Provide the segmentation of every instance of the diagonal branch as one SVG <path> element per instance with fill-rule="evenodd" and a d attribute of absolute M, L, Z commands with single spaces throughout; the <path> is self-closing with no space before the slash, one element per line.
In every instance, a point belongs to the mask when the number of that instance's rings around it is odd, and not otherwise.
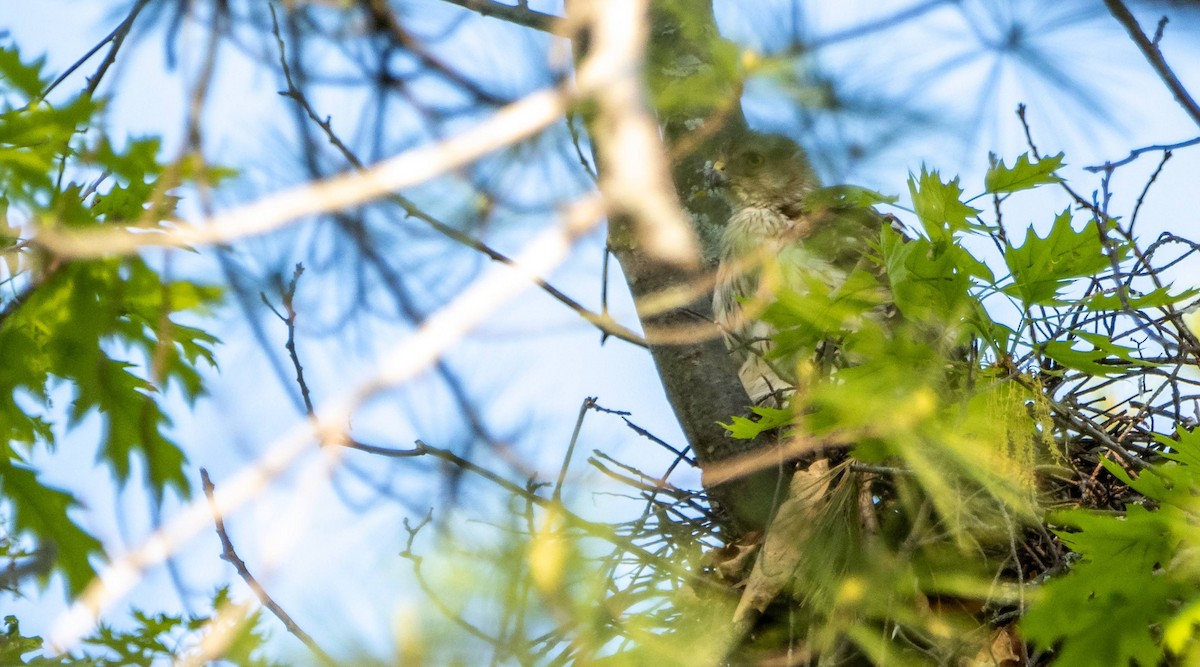
<path fill-rule="evenodd" d="M 561 36 L 565 34 L 561 17 L 533 10 L 523 5 L 509 5 L 493 0 L 442 0 L 451 4 L 468 9 L 486 17 L 496 18 L 518 25 Z"/>
<path fill-rule="evenodd" d="M 315 417 L 294 425 L 275 440 L 255 463 L 245 466 L 213 495 L 219 510 L 226 515 L 256 497 L 302 455 L 312 451 L 313 435 L 327 445 L 346 442 L 348 424 L 361 406 L 384 391 L 408 382 L 433 366 L 448 349 L 487 318 L 530 286 L 525 272 L 549 272 L 563 262 L 578 239 L 592 230 L 602 218 L 603 207 L 596 196 L 581 200 L 564 213 L 561 223 L 536 235 L 515 259 L 523 271 L 490 269 L 380 359 L 374 376 L 328 401 L 316 410 Z M 209 522 L 208 512 L 198 501 L 191 501 L 151 536 L 125 554 L 114 557 L 78 599 L 55 621 L 48 644 L 57 652 L 67 652 L 79 643 L 99 617 L 139 583 L 146 571 L 175 552 Z"/>
<path fill-rule="evenodd" d="M 340 210 L 368 203 L 393 191 L 417 185 L 470 163 L 492 152 L 533 135 L 560 119 L 564 115 L 571 96 L 559 88 L 546 88 L 502 108 L 489 118 L 444 141 L 410 150 L 366 168 L 288 189 L 192 224 L 178 221 L 166 228 L 97 228 L 75 231 L 46 227 L 39 228 L 35 240 L 52 252 L 64 257 L 89 258 L 133 253 L 146 246 L 185 248 L 197 245 L 226 243 L 278 230 L 309 216 Z"/>
<path fill-rule="evenodd" d="M 307 633 L 289 615 L 267 592 L 237 553 L 225 528 L 223 516 L 214 498 L 215 488 L 206 469 L 200 468 L 202 485 L 212 513 L 216 531 L 222 546 L 221 558 L 232 564 L 238 574 L 264 606 L 282 622 L 289 632 L 295 636 L 309 648 L 325 665 L 336 665 L 336 661 Z"/>
<path fill-rule="evenodd" d="M 1153 40 L 1142 31 L 1136 19 L 1121 0 L 1104 0 L 1111 14 L 1123 25 L 1130 36 L 1175 98 L 1197 125 L 1200 125 L 1200 107 L 1192 97 L 1167 63 L 1158 45 L 1157 40 Z"/>
<path fill-rule="evenodd" d="M 320 117 L 296 82 L 286 56 L 285 45 L 272 7 L 273 31 L 278 45 L 281 69 L 288 88 L 280 94 L 293 100 L 309 119 L 322 131 L 329 141 L 350 165 L 359 170 L 366 168 L 361 159 L 341 139 L 333 130 L 331 119 Z M 485 243 L 433 217 L 407 198 L 394 192 L 387 199 L 402 208 L 406 215 L 421 220 L 438 232 L 451 240 L 486 256 L 493 261 L 512 266 L 513 260 Z M 597 313 L 588 309 L 540 277 L 534 277 L 535 284 L 546 293 L 575 312 L 586 321 L 600 329 L 603 333 L 642 347 L 647 345 L 643 337 L 617 322 L 607 312 Z M 372 248 L 363 247 L 364 252 L 373 252 Z"/>

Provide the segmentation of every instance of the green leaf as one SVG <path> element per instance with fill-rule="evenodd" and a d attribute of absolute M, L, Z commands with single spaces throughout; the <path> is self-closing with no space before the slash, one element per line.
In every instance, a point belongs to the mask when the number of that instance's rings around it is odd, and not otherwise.
<path fill-rule="evenodd" d="M 17 90 L 28 100 L 39 96 L 46 86 L 48 82 L 42 80 L 40 73 L 45 64 L 46 60 L 44 56 L 29 63 L 22 62 L 19 52 L 14 47 L 0 47 L 0 85 Z"/>
<path fill-rule="evenodd" d="M 1006 263 L 1013 277 L 1014 284 L 1005 287 L 1003 291 L 1022 300 L 1027 305 L 1051 305 L 1057 301 L 1059 292 L 1073 279 L 1096 274 L 1111 266 L 1111 261 L 1095 225 L 1089 224 L 1077 232 L 1073 229 L 1071 211 L 1067 209 L 1057 216 L 1046 238 L 1039 238 L 1030 226 L 1021 247 L 1006 246 L 1004 254 Z M 1119 260 L 1128 252 L 1128 245 L 1118 245 Z"/>
<path fill-rule="evenodd" d="M 5 460 L 0 462 L 0 490 L 11 505 L 13 526 L 16 530 L 35 535 L 40 542 L 54 545 L 57 550 L 57 568 L 64 573 L 71 595 L 79 595 L 96 574 L 90 563 L 90 556 L 103 554 L 100 542 L 68 517 L 68 510 L 79 505 L 74 497 L 65 492 L 45 485 L 32 470 Z"/>
<path fill-rule="evenodd" d="M 1070 572 L 1047 583 L 1038 599 L 1021 622 L 1022 635 L 1042 648 L 1049 648 L 1061 641 L 1056 665 L 1126 664 L 1157 665 L 1164 653 L 1150 628 L 1171 617 L 1174 601 L 1182 592 L 1178 581 L 1158 570 L 1169 561 L 1176 542 L 1169 520 L 1158 512 L 1151 512 L 1140 506 L 1130 505 L 1124 518 L 1079 511 L 1056 514 L 1051 518 L 1077 528 L 1076 532 L 1057 531 L 1066 545 L 1082 556 Z"/>
<path fill-rule="evenodd" d="M 1172 460 L 1200 470 L 1200 430 L 1189 430 L 1181 426 L 1177 426 L 1175 440 L 1164 435 L 1157 435 L 1156 437 L 1159 443 L 1171 449 L 1162 454 Z"/>
<path fill-rule="evenodd" d="M 908 184 L 915 211 L 929 238 L 935 241 L 944 241 L 956 232 L 970 229 L 969 219 L 979 214 L 980 210 L 971 207 L 960 201 L 963 192 L 957 177 L 943 184 L 937 171 L 928 171 L 922 166 L 920 177 L 914 176 L 910 171 Z"/>
<path fill-rule="evenodd" d="M 1078 340 L 1059 340 L 1049 341 L 1042 346 L 1043 352 L 1063 366 L 1097 376 L 1128 373 L 1128 365 L 1154 367 L 1154 363 L 1137 358 L 1138 349 L 1119 345 L 1106 336 L 1080 331 L 1071 331 L 1069 336 Z M 1074 346 L 1080 341 L 1090 344 L 1091 350 L 1077 350 Z M 1121 360 L 1126 364 L 1103 364 L 1099 362 L 1105 360 Z"/>
<path fill-rule="evenodd" d="M 971 310 L 975 300 L 970 294 L 972 275 L 991 272 L 959 246 L 919 239 L 904 243 L 897 234 L 884 236 L 883 253 L 894 302 L 904 316 L 912 321 L 933 322 L 944 322 L 956 320 Z"/>
<path fill-rule="evenodd" d="M 1127 307 L 1132 310 L 1141 310 L 1151 308 L 1159 308 L 1189 300 L 1200 294 L 1200 289 L 1194 288 L 1189 288 L 1173 294 L 1171 286 L 1166 286 L 1144 293 L 1140 293 L 1127 289 L 1123 299 L 1121 294 L 1115 289 L 1105 291 L 1094 294 L 1082 302 L 1083 307 L 1092 312 L 1122 310 Z"/>
<path fill-rule="evenodd" d="M 805 206 L 817 209 L 866 208 L 883 204 L 894 204 L 899 201 L 899 197 L 886 195 L 866 188 L 850 185 L 836 185 L 817 189 L 805 197 Z"/>
<path fill-rule="evenodd" d="M 1054 172 L 1062 166 L 1065 154 L 1060 152 L 1058 155 L 1046 157 L 1035 163 L 1030 162 L 1028 152 L 1019 156 L 1013 167 L 1009 168 L 993 154 L 989 155 L 990 167 L 985 177 L 985 191 L 990 194 L 1012 193 L 1046 184 L 1063 182 Z"/>
<path fill-rule="evenodd" d="M 764 432 L 790 424 L 793 416 L 791 410 L 756 406 L 751 408 L 752 412 L 760 418 L 757 420 L 733 415 L 731 423 L 728 424 L 717 422 L 729 432 L 732 437 L 739 439 L 752 439 Z"/>

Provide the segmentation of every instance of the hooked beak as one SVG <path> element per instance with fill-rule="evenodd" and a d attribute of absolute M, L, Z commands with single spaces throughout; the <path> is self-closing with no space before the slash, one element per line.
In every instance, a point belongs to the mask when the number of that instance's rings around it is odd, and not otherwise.
<path fill-rule="evenodd" d="M 728 184 L 728 177 L 724 170 L 726 166 L 724 161 L 719 159 L 711 162 L 706 162 L 704 170 L 704 177 L 706 185 L 710 188 L 715 189 L 722 188 Z"/>

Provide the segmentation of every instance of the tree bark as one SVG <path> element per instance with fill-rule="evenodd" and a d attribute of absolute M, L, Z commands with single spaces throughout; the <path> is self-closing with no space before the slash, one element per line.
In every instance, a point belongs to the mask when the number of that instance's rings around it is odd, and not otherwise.
<path fill-rule="evenodd" d="M 718 422 L 747 413 L 750 402 L 714 321 L 711 305 L 712 275 L 717 262 L 720 234 L 729 213 L 726 203 L 710 195 L 703 173 L 707 149 L 725 137 L 745 130 L 736 67 L 736 50 L 718 36 L 710 0 L 662 0 L 652 3 L 647 55 L 643 72 L 672 163 L 670 169 L 678 204 L 682 205 L 699 242 L 689 262 L 645 251 L 633 216 L 619 212 L 609 217 L 609 248 L 618 259 L 636 304 L 664 389 L 695 456 L 706 476 L 724 463 L 763 446 L 764 442 L 732 439 Z M 786 488 L 780 465 L 705 485 L 725 528 L 734 532 L 763 529 Z M 605 157 L 606 123 L 592 116 L 589 129 L 603 183 L 606 170 L 621 167 Z M 586 31 L 576 39 L 576 58 L 585 54 L 591 39 Z M 577 0 L 567 5 L 571 12 L 589 0 Z M 687 297 L 670 299 L 665 296 L 679 293 Z M 598 114 L 605 115 L 602 100 Z"/>

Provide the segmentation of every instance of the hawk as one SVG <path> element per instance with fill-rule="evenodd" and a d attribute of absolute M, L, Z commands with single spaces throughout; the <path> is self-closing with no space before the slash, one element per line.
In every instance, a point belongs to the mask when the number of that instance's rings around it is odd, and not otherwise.
<path fill-rule="evenodd" d="M 864 290 L 869 293 L 866 303 L 877 305 L 876 312 L 888 302 L 882 265 L 872 251 L 879 243 L 881 227 L 890 221 L 874 211 L 842 200 L 835 189 L 824 189 L 800 146 L 784 135 L 753 133 L 726 148 L 713 164 L 713 182 L 721 189 L 732 211 L 722 235 L 713 301 L 714 314 L 732 354 L 738 359 L 740 380 L 754 404 L 781 407 L 796 385 L 796 363 L 770 355 L 775 327 L 759 318 L 782 286 L 799 293 L 823 290 L 837 298 L 839 290 L 846 290 L 851 275 L 875 277 L 853 281 L 854 298 L 861 304 Z M 807 352 L 810 358 L 824 351 L 819 344 Z M 872 310 L 870 304 L 859 313 Z"/>

